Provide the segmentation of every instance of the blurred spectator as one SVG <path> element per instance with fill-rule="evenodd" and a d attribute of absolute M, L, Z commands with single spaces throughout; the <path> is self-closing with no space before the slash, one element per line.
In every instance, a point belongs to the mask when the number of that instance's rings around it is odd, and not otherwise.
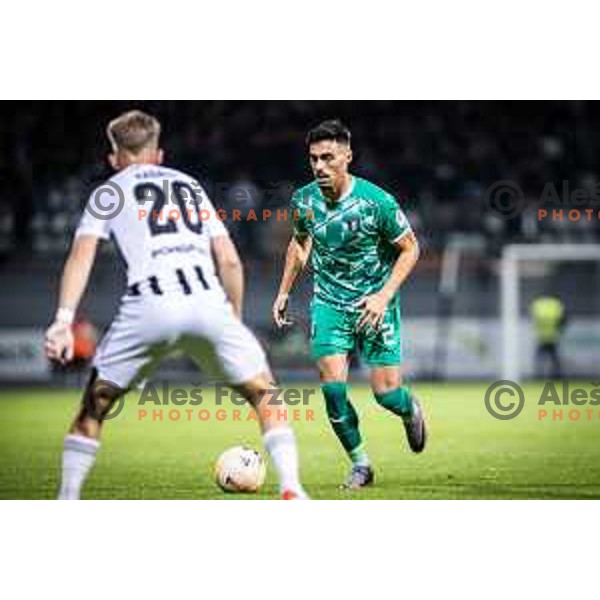
<path fill-rule="evenodd" d="M 225 192 L 223 208 L 227 211 L 227 217 L 226 225 L 238 244 L 243 254 L 252 254 L 257 252 L 257 246 L 258 232 L 260 227 L 261 213 L 262 192 L 247 173 L 239 171 L 231 182 L 225 182 L 223 186 Z"/>
<path fill-rule="evenodd" d="M 552 295 L 544 295 L 536 298 L 531 304 L 530 311 L 537 343 L 536 352 L 536 373 L 538 377 L 547 376 L 554 379 L 560 379 L 562 371 L 559 344 L 567 320 L 565 308 L 560 298 Z M 550 368 L 545 368 L 548 361 Z"/>

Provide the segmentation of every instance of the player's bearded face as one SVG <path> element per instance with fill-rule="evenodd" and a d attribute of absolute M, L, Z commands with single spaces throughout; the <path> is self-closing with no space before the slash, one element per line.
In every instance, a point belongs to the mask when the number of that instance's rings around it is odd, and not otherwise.
<path fill-rule="evenodd" d="M 319 187 L 323 190 L 339 191 L 344 183 L 352 156 L 349 146 L 335 141 L 325 140 L 312 144 L 309 149 L 311 167 Z"/>

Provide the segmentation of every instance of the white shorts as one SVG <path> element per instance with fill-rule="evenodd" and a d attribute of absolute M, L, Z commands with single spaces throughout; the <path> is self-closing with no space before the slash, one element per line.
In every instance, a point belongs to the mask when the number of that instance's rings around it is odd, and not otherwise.
<path fill-rule="evenodd" d="M 162 358 L 175 352 L 183 352 L 195 361 L 204 373 L 230 384 L 241 384 L 268 370 L 268 365 L 264 351 L 253 333 L 234 315 L 231 305 L 223 301 L 222 294 L 206 291 L 190 295 L 175 292 L 159 296 L 153 294 L 136 297 L 124 297 L 118 314 L 99 345 L 93 363 L 101 379 L 109 381 L 125 389 L 134 387 L 150 376 Z"/>

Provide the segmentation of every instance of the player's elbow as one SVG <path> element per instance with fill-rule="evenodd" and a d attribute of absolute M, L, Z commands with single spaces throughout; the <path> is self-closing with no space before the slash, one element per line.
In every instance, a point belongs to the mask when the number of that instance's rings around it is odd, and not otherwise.
<path fill-rule="evenodd" d="M 297 268 L 302 271 L 305 267 L 307 263 L 308 259 L 308 255 L 305 251 L 301 251 L 297 253 L 296 258 L 296 262 Z"/>
<path fill-rule="evenodd" d="M 237 272 L 243 272 L 243 265 L 238 255 L 236 254 L 228 254 L 221 257 L 217 260 L 220 271 Z"/>
<path fill-rule="evenodd" d="M 219 271 L 240 271 L 244 269 L 238 253 L 232 241 L 227 237 L 220 237 L 213 240 L 213 252 Z"/>
<path fill-rule="evenodd" d="M 418 241 L 414 233 L 411 232 L 404 236 L 395 246 L 399 256 L 404 260 L 411 259 L 415 264 L 418 260 L 420 255 L 420 249 Z"/>
<path fill-rule="evenodd" d="M 420 244 L 419 246 L 418 240 L 414 237 L 414 242 L 412 248 L 413 258 L 415 263 L 419 260 L 421 253 Z"/>
<path fill-rule="evenodd" d="M 293 237 L 290 243 L 289 250 L 293 257 L 297 267 L 300 270 L 304 269 L 308 261 L 311 249 L 311 241 L 308 236 L 300 239 Z"/>

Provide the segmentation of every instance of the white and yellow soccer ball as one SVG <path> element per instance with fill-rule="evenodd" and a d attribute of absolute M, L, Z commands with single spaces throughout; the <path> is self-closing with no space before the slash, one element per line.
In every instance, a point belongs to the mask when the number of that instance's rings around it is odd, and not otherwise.
<path fill-rule="evenodd" d="M 217 485 L 226 492 L 257 492 L 264 483 L 266 475 L 266 464 L 261 454 L 254 449 L 244 446 L 235 446 L 224 451 L 217 460 L 215 467 L 215 477 Z"/>

